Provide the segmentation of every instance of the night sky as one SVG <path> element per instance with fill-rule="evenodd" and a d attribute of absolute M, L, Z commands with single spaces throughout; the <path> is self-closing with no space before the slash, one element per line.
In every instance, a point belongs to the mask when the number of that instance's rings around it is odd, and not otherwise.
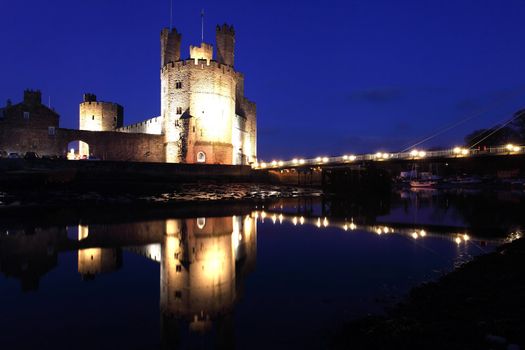
<path fill-rule="evenodd" d="M 174 25 L 183 35 L 182 57 L 189 57 L 189 45 L 200 43 L 200 10 L 205 9 L 205 41 L 215 44 L 215 24 L 226 22 L 233 24 L 236 30 L 236 69 L 246 74 L 246 96 L 258 104 L 258 157 L 266 159 L 398 150 L 456 121 L 478 115 L 467 123 L 427 143 L 424 147 L 451 146 L 461 143 L 465 134 L 472 130 L 487 127 L 510 118 L 513 112 L 525 106 L 525 24 L 525 0 L 396 1 L 388 0 L 281 1 L 271 0 L 174 1 Z M 125 107 L 125 125 L 159 115 L 160 105 L 160 57 L 159 36 L 161 28 L 169 25 L 169 0 L 52 0 L 1 0 L 0 8 L 0 105 L 10 98 L 16 103 L 22 99 L 23 89 L 30 88 L 42 90 L 45 104 L 51 96 L 51 105 L 61 114 L 61 127 L 78 128 L 78 105 L 84 92 L 93 92 L 102 100 L 120 103 Z"/>

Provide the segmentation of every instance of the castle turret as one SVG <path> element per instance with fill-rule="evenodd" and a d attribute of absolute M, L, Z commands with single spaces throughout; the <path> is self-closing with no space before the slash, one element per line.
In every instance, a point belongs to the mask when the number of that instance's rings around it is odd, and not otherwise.
<path fill-rule="evenodd" d="M 235 35 L 234 27 L 227 24 L 221 26 L 217 25 L 216 30 L 217 57 L 217 62 L 230 66 L 234 66 Z"/>
<path fill-rule="evenodd" d="M 181 39 L 182 35 L 174 28 L 170 31 L 168 28 L 164 28 L 161 32 L 161 67 L 163 67 L 167 64 L 171 62 L 175 62 L 179 61 L 181 57 L 180 53 Z"/>
<path fill-rule="evenodd" d="M 117 128 L 122 127 L 123 123 L 123 107 L 118 104 L 110 102 L 98 102 L 96 95 L 87 92 L 84 96 L 83 101 L 80 105 L 80 117 L 79 130 L 99 131 L 113 131 Z"/>

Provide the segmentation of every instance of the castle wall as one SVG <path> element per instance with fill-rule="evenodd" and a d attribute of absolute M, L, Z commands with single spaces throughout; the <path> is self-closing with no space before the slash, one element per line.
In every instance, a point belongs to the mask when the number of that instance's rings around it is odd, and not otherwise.
<path fill-rule="evenodd" d="M 0 150 L 22 154 L 28 151 L 33 151 L 43 155 L 51 155 L 64 156 L 68 150 L 68 143 L 75 141 L 85 141 L 89 146 L 89 153 L 100 159 L 109 160 L 160 162 L 164 162 L 163 143 L 163 137 L 159 135 L 131 134 L 116 132 L 98 132 L 67 129 L 56 129 L 54 135 L 48 134 L 48 129 L 0 128 Z"/>
<path fill-rule="evenodd" d="M 163 120 L 162 116 L 151 118 L 144 121 L 129 125 L 121 127 L 115 130 L 116 131 L 126 133 L 138 133 L 160 135 L 163 133 Z"/>

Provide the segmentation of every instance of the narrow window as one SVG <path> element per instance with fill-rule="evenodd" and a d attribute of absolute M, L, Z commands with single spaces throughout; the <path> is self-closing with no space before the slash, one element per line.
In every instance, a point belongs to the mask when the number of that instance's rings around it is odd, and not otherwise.
<path fill-rule="evenodd" d="M 195 127 L 194 125 L 192 129 L 193 133 L 195 133 Z"/>
<path fill-rule="evenodd" d="M 30 113 L 28 112 L 24 112 L 23 116 L 25 120 L 29 120 L 30 117 Z"/>
<path fill-rule="evenodd" d="M 182 266 L 181 265 L 177 265 L 176 268 L 176 272 L 180 273 L 182 270 Z"/>
<path fill-rule="evenodd" d="M 93 114 L 92 119 L 93 120 L 95 120 L 95 116 Z"/>
<path fill-rule="evenodd" d="M 197 162 L 200 163 L 205 163 L 206 161 L 206 155 L 203 151 L 197 153 Z"/>
<path fill-rule="evenodd" d="M 181 299 L 182 297 L 182 292 L 180 291 L 175 291 L 175 298 L 177 299 Z"/>
<path fill-rule="evenodd" d="M 176 89 L 182 89 L 182 82 L 178 81 L 175 85 Z"/>
<path fill-rule="evenodd" d="M 182 107 L 177 107 L 177 111 L 176 109 L 177 114 L 181 115 L 182 113 Z"/>
<path fill-rule="evenodd" d="M 54 136 L 55 134 L 55 127 L 53 126 L 49 126 L 48 129 L 48 135 L 50 136 Z"/>

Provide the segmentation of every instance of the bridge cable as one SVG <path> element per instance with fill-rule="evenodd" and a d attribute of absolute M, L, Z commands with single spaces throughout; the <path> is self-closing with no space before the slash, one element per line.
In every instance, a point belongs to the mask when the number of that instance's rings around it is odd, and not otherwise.
<path fill-rule="evenodd" d="M 491 105 L 483 109 L 478 113 L 474 115 L 471 115 L 461 120 L 448 125 L 440 129 L 436 132 L 417 142 L 403 149 L 401 152 L 405 152 L 442 134 L 458 126 L 467 122 L 468 121 L 481 116 L 487 112 L 497 108 L 501 106 L 506 100 L 519 95 L 525 87 L 517 89 L 513 94 L 510 94 L 515 96 L 506 96 L 499 99 Z"/>
<path fill-rule="evenodd" d="M 502 129 L 515 120 L 525 114 L 525 110 L 521 112 L 517 113 L 514 117 L 508 120 L 504 123 L 502 124 L 480 140 L 469 147 L 471 149 L 491 136 Z"/>

